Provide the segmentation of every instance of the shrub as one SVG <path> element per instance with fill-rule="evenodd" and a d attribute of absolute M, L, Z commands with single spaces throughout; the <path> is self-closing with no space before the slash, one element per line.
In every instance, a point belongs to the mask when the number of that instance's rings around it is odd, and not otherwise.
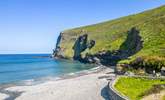
<path fill-rule="evenodd" d="M 164 67 L 165 67 L 165 57 L 155 56 L 146 56 L 142 57 L 139 57 L 134 60 L 131 62 L 130 61 L 130 66 L 131 66 L 136 69 L 141 68 L 145 68 L 146 71 L 150 73 L 150 71 L 156 70 L 154 71 L 159 72 L 160 72 L 161 68 Z"/>

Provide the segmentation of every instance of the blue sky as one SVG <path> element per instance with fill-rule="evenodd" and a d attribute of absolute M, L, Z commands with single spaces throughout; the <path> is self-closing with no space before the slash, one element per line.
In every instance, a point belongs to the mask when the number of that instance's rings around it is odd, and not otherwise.
<path fill-rule="evenodd" d="M 51 53 L 55 45 L 57 37 L 60 31 L 67 29 L 85 25 L 97 23 L 103 21 L 109 20 L 124 16 L 131 14 L 137 13 L 145 10 L 154 8 L 165 4 L 165 0 L 0 0 L 0 54 L 27 53 Z"/>

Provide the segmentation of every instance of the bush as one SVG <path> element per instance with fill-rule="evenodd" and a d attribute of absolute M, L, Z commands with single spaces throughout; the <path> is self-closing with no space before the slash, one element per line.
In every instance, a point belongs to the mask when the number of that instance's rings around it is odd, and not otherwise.
<path fill-rule="evenodd" d="M 134 60 L 131 62 L 130 61 L 130 66 L 131 66 L 136 69 L 141 68 L 145 68 L 146 71 L 150 73 L 151 71 L 155 70 L 156 72 L 160 72 L 161 68 L 164 67 L 165 67 L 165 58 L 164 57 L 156 56 L 147 56 L 143 57 L 139 57 Z"/>

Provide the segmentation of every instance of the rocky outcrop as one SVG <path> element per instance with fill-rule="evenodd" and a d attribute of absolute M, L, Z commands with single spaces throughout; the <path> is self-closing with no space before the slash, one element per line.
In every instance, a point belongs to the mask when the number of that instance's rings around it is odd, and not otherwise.
<path fill-rule="evenodd" d="M 82 60 L 81 53 L 85 51 L 86 49 L 90 49 L 95 45 L 95 41 L 93 40 L 88 40 L 88 35 L 86 34 L 79 36 L 75 42 L 75 43 L 72 49 L 73 49 L 74 53 L 73 59 L 76 60 Z"/>
<path fill-rule="evenodd" d="M 80 36 L 76 39 L 76 40 L 73 47 L 72 48 L 74 52 L 73 59 L 76 60 L 82 61 L 84 59 L 81 57 L 81 53 L 85 51 L 86 49 L 90 49 L 95 45 L 95 41 L 93 40 L 88 40 L 88 34 L 84 34 Z M 61 32 L 57 39 L 56 46 L 54 50 L 53 51 L 53 57 L 58 58 L 66 58 L 64 54 L 63 49 L 61 46 L 61 43 L 63 39 L 64 41 L 63 34 L 65 33 Z"/>
<path fill-rule="evenodd" d="M 62 42 L 62 37 L 63 33 L 61 32 L 57 39 L 56 46 L 54 50 L 53 51 L 53 57 L 58 58 L 65 58 L 65 57 L 63 53 L 62 48 L 60 46 L 61 40 Z"/>
<path fill-rule="evenodd" d="M 56 48 L 60 47 L 60 42 L 61 44 L 63 32 L 61 32 L 57 39 L 56 46 Z"/>
<path fill-rule="evenodd" d="M 125 56 L 130 56 L 136 53 L 142 49 L 143 45 L 142 46 L 143 42 L 142 39 L 140 35 L 140 31 L 135 28 L 137 27 L 135 27 L 131 28 L 127 33 L 128 33 L 127 36 L 127 37 L 125 41 L 125 43 L 124 41 L 122 45 L 121 45 L 119 50 L 125 53 L 127 55 Z"/>

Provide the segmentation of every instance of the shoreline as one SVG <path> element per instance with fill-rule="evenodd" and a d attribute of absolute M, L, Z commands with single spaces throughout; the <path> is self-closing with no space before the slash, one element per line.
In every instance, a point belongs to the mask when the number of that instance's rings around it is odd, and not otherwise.
<path fill-rule="evenodd" d="M 96 73 L 103 70 L 105 67 L 106 69 L 106 66 L 100 65 L 99 64 L 98 66 L 88 69 L 75 72 L 67 73 L 55 76 L 48 76 L 37 78 L 32 79 L 22 80 L 16 82 L 4 83 L 0 83 L 0 89 L 1 91 L 1 87 L 17 86 L 29 86 L 41 84 L 49 81 L 56 81 L 66 79 L 68 79 L 81 76 L 93 73 Z"/>
<path fill-rule="evenodd" d="M 53 88 L 57 88 L 60 90 L 57 90 L 60 96 L 61 94 L 62 96 L 62 92 L 66 89 L 63 88 L 68 87 L 68 84 L 65 83 L 69 83 L 76 82 L 74 85 L 70 84 L 69 88 L 73 88 L 78 84 L 81 84 L 82 87 L 77 87 L 79 91 L 79 89 L 83 89 L 83 85 L 86 86 L 85 82 L 86 84 L 90 83 L 87 81 L 92 81 L 92 83 L 99 82 L 101 82 L 100 79 L 103 79 L 107 77 L 105 76 L 107 71 L 109 72 L 110 70 L 112 73 L 112 68 L 102 67 L 104 66 L 97 66 L 99 67 L 92 68 L 88 70 L 80 71 L 81 72 L 70 73 L 66 75 L 61 76 L 59 79 L 53 80 L 47 80 L 44 82 L 38 84 L 26 85 L 28 84 L 24 85 L 7 86 L 3 88 L 0 92 L 0 95 L 6 94 L 9 97 L 4 96 L 4 98 L 9 98 L 13 100 L 14 99 L 22 100 L 26 100 L 23 95 L 23 98 L 22 95 L 27 94 L 29 94 L 41 91 L 38 88 L 43 88 L 43 90 L 41 89 L 42 92 L 45 89 L 50 89 L 50 90 L 47 91 L 57 92 L 51 89 Z M 45 92 L 45 95 L 50 95 L 52 96 L 52 98 L 50 98 L 50 100 L 55 98 L 56 96 L 59 100 L 58 94 L 51 95 L 50 93 Z M 107 81 L 106 83 L 104 79 L 104 81 L 105 82 L 101 83 L 100 84 L 98 87 L 107 85 Z M 30 91 L 29 93 L 29 89 L 33 89 L 35 91 Z M 105 75 L 102 77 L 97 77 L 100 75 Z M 91 88 L 95 90 L 96 89 L 94 88 L 99 89 L 97 87 L 93 88 Z M 63 84 L 64 86 L 62 87 L 59 85 Z M 76 95 L 74 94 L 74 92 L 71 97 Z M 90 85 L 87 89 L 89 88 L 90 91 Z M 98 91 L 97 89 L 97 92 L 99 92 L 102 90 Z M 34 98 L 30 98 L 33 100 L 34 100 Z M 36 90 L 33 88 L 37 88 L 37 89 Z M 80 92 L 80 94 L 82 93 L 84 92 Z M 83 84 L 81 82 L 82 80 Z M 28 96 L 27 96 L 28 98 L 30 97 Z M 36 100 L 38 98 L 37 96 Z M 94 80 L 92 79 L 95 78 Z M 57 85 L 52 85 L 55 84 Z M 67 91 L 66 94 L 68 93 Z M 18 98 L 20 97 L 21 99 Z M 67 99 L 62 99 L 65 100 Z M 85 76 L 85 80 L 84 78 Z M 104 83 L 104 85 L 102 84 Z M 99 98 L 101 98 L 100 96 Z M 79 82 L 80 80 L 80 83 Z M 45 98 L 46 100 L 46 97 Z"/>

